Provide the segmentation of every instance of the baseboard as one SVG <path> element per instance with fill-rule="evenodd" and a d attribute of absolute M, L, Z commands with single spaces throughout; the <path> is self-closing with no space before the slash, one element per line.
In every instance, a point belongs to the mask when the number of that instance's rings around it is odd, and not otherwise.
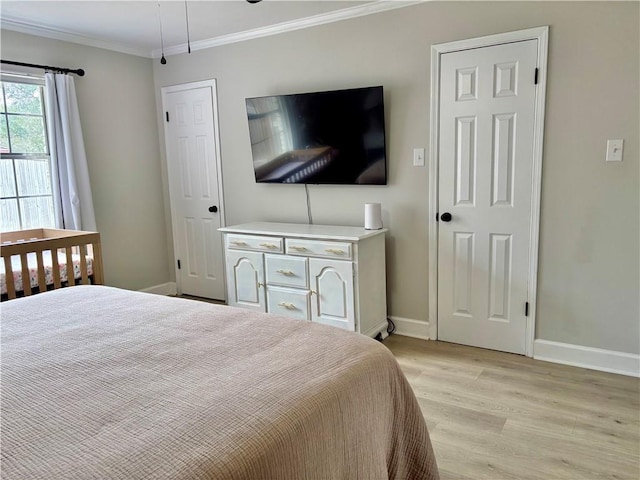
<path fill-rule="evenodd" d="M 388 335 L 387 333 L 388 323 L 386 319 L 384 320 L 374 327 L 365 332 L 360 332 L 363 334 L 370 337 L 375 338 L 378 334 L 378 333 L 382 334 L 383 339 L 387 337 Z"/>
<path fill-rule="evenodd" d="M 544 340 L 534 340 L 534 359 L 546 361 L 590 369 L 636 377 L 640 377 L 640 355 L 614 351 Z"/>
<path fill-rule="evenodd" d="M 428 322 L 412 319 L 394 316 L 390 316 L 389 319 L 395 324 L 395 334 L 422 339 L 429 339 L 429 326 Z"/>
<path fill-rule="evenodd" d="M 175 282 L 169 282 L 163 284 L 157 285 L 139 290 L 142 292 L 163 295 L 167 296 L 170 295 L 177 295 L 177 286 Z"/>

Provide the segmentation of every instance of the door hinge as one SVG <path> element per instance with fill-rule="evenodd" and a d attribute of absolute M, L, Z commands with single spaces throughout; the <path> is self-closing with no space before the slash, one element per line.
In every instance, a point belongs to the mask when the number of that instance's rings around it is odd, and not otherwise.
<path fill-rule="evenodd" d="M 535 70 L 534 80 L 534 84 L 536 84 L 537 86 L 538 82 L 539 68 L 536 67 Z"/>
<path fill-rule="evenodd" d="M 528 317 L 529 315 L 529 302 L 525 302 L 525 316 Z"/>
<path fill-rule="evenodd" d="M 166 113 L 166 122 L 169 122 L 169 113 L 168 111 L 164 113 Z"/>
<path fill-rule="evenodd" d="M 179 269 L 181 269 L 181 262 L 178 258 L 177 263 L 178 270 Z"/>

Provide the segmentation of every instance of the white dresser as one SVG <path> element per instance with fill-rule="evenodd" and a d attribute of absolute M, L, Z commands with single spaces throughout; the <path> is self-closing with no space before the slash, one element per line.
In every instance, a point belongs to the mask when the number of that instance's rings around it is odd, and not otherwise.
<path fill-rule="evenodd" d="M 354 331 L 373 337 L 387 328 L 385 260 L 385 229 L 369 230 L 359 227 L 351 227 L 259 222 L 220 228 L 224 235 L 228 305 L 287 316 L 302 320 L 308 320 Z"/>

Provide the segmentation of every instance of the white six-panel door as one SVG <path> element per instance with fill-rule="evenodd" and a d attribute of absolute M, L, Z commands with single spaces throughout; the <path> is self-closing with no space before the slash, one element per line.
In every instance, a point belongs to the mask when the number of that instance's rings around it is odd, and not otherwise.
<path fill-rule="evenodd" d="M 525 304 L 527 300 L 532 210 L 532 180 L 536 87 L 534 80 L 537 61 L 537 40 L 524 41 L 441 54 L 440 79 L 440 92 L 438 209 L 440 217 L 438 228 L 438 338 L 442 340 L 521 354 L 525 354 L 526 332 Z"/>
<path fill-rule="evenodd" d="M 225 287 L 222 244 L 222 234 L 217 230 L 221 225 L 222 209 L 219 183 L 217 137 L 214 119 L 215 90 L 212 85 L 203 85 L 199 83 L 163 88 L 163 101 L 168 173 L 174 235 L 174 249 L 176 264 L 180 264 L 176 272 L 180 293 L 221 300 L 225 300 Z"/>

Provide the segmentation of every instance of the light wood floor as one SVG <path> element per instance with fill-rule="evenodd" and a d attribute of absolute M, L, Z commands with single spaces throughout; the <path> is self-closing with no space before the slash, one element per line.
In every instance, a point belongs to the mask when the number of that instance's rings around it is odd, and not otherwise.
<path fill-rule="evenodd" d="M 459 479 L 532 479 L 541 480 L 554 479 L 589 480 L 594 479 L 639 480 L 640 473 L 640 379 L 543 362 L 520 356 L 434 341 L 426 341 L 393 335 L 383 342 L 394 353 L 414 390 L 428 425 L 442 480 Z"/>

